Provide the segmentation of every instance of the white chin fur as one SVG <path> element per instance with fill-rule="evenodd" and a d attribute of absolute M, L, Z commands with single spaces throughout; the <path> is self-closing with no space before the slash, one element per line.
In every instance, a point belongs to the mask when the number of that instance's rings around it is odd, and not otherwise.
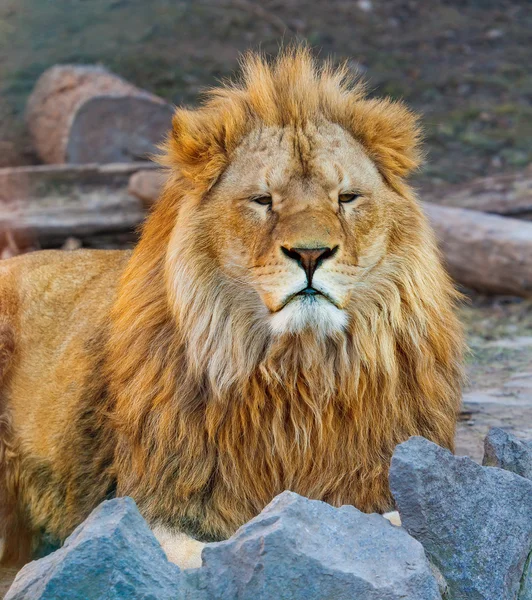
<path fill-rule="evenodd" d="M 347 322 L 347 317 L 346 313 L 336 307 L 324 298 L 314 298 L 316 297 L 307 298 L 303 297 L 294 299 L 279 311 L 273 314 L 270 318 L 270 327 L 275 334 L 297 333 L 307 329 L 311 329 L 322 335 L 328 335 L 339 332 L 344 330 Z"/>

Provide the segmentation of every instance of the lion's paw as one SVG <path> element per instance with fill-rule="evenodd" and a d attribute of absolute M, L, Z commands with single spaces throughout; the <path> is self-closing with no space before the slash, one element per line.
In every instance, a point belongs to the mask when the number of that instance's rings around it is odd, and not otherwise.
<path fill-rule="evenodd" d="M 392 525 L 400 527 L 402 524 L 400 515 L 398 511 L 392 511 L 390 512 L 384 513 L 382 516 L 389 521 Z"/>
<path fill-rule="evenodd" d="M 164 551 L 169 561 L 175 564 L 182 569 L 197 568 L 202 566 L 201 552 L 205 544 L 194 539 L 183 533 L 178 533 L 161 526 L 157 526 L 152 530 Z"/>

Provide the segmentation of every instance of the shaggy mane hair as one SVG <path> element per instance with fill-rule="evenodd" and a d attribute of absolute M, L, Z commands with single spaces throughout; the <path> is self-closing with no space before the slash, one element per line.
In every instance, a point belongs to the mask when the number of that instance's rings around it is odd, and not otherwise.
<path fill-rule="evenodd" d="M 313 58 L 308 48 L 299 46 L 285 50 L 272 64 L 259 54 L 249 53 L 241 60 L 241 78 L 206 92 L 203 105 L 197 110 L 177 109 L 173 119 L 173 131 L 165 147 L 166 155 L 159 158 L 163 165 L 178 168 L 182 175 L 196 185 L 208 187 L 213 184 L 230 161 L 232 153 L 247 134 L 257 127 L 296 125 L 301 127 L 307 122 L 319 123 L 325 120 L 340 125 L 360 142 L 388 182 L 403 189 L 400 179 L 419 166 L 422 156 L 419 147 L 421 132 L 416 115 L 399 102 L 388 99 L 367 99 L 364 83 L 354 77 L 346 63 L 335 68 L 330 60 L 319 64 Z"/>
<path fill-rule="evenodd" d="M 419 134 L 416 118 L 400 102 L 366 99 L 363 86 L 350 78 L 347 67 L 318 66 L 306 48 L 285 51 L 273 64 L 254 54 L 245 57 L 241 80 L 210 91 L 199 110 L 177 110 L 162 162 L 172 170 L 166 188 L 144 227 L 142 237 L 123 276 L 112 313 L 106 370 L 111 392 L 113 419 L 119 437 L 115 464 L 119 493 L 134 496 L 148 520 L 180 528 L 202 539 L 222 539 L 260 511 L 275 494 L 287 489 L 337 505 L 351 503 L 366 511 L 390 509 L 391 501 L 386 474 L 394 447 L 412 435 L 422 435 L 452 449 L 456 416 L 460 401 L 462 337 L 454 312 L 456 294 L 439 261 L 432 235 L 403 178 L 420 163 Z M 386 268 L 372 284 L 360 288 L 360 298 L 351 310 L 348 331 L 331 339 L 306 333 L 276 337 L 255 316 L 254 308 L 242 299 L 238 284 L 224 279 L 213 264 L 205 232 L 204 253 L 193 252 L 189 231 L 176 225 L 180 211 L 193 211 L 224 170 L 242 139 L 254 128 L 324 122 L 338 123 L 363 145 L 390 187 L 413 203 L 410 238 L 393 237 Z"/>

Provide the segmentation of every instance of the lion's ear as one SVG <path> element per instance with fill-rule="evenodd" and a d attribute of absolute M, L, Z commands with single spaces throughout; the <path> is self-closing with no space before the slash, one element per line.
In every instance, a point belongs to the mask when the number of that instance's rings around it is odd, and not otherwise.
<path fill-rule="evenodd" d="M 238 105 L 234 101 L 231 107 L 223 97 L 218 97 L 201 108 L 194 110 L 179 108 L 175 112 L 172 122 L 172 130 L 166 144 L 163 149 L 165 153 L 163 161 L 166 166 L 177 168 L 182 176 L 188 179 L 194 184 L 209 189 L 216 181 L 227 165 L 231 154 L 243 134 L 243 126 L 244 120 Z"/>
<path fill-rule="evenodd" d="M 197 111 L 178 108 L 175 113 L 172 122 L 172 130 L 164 147 L 165 155 L 163 159 L 165 165 L 178 169 L 181 175 L 196 185 L 212 186 L 219 174 L 225 166 L 227 158 L 227 154 L 223 144 L 222 127 L 212 126 L 216 124 L 204 117 L 201 110 Z"/>
<path fill-rule="evenodd" d="M 401 103 L 386 99 L 372 99 L 356 102 L 351 113 L 351 128 L 355 137 L 359 139 L 374 161 L 382 174 L 391 185 L 395 185 L 403 178 L 420 166 L 423 156 L 420 146 L 421 140 L 421 129 L 418 121 L 418 117 Z"/>

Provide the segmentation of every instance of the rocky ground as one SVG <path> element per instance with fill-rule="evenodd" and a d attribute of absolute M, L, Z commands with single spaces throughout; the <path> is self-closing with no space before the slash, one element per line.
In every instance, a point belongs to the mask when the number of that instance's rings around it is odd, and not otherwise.
<path fill-rule="evenodd" d="M 490 426 L 502 427 L 518 436 L 532 441 L 532 301 L 512 298 L 489 298 L 471 295 L 460 311 L 466 328 L 470 350 L 467 359 L 467 371 L 468 379 L 464 396 L 464 409 L 457 436 L 457 453 L 467 455 L 478 461 L 482 458 L 482 441 Z"/>

